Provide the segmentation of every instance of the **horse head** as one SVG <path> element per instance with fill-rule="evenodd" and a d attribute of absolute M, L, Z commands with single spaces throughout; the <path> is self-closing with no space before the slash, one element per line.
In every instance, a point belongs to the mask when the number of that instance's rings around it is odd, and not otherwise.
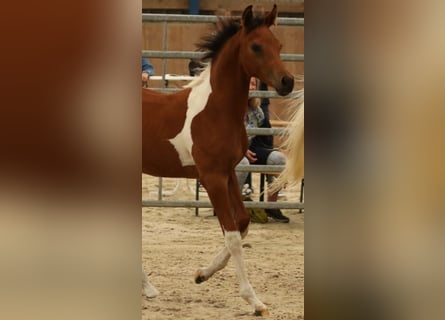
<path fill-rule="evenodd" d="M 274 87 L 278 94 L 283 96 L 288 94 L 293 90 L 294 84 L 294 78 L 285 67 L 280 57 L 280 53 L 282 46 L 278 39 L 274 36 L 269 27 L 276 24 L 277 12 L 277 6 L 275 5 L 270 13 L 262 16 L 254 16 L 252 9 L 252 4 L 243 11 L 241 22 L 242 27 L 241 34 L 241 41 L 240 56 L 242 65 L 249 76 L 253 76 L 258 78 L 270 86 Z"/>

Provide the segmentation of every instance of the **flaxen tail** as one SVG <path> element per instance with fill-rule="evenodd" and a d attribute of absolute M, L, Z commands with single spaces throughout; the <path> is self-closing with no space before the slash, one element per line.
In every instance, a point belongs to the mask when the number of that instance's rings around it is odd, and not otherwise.
<path fill-rule="evenodd" d="M 270 187 L 273 190 L 277 190 L 282 188 L 286 183 L 289 186 L 293 186 L 300 182 L 304 175 L 304 89 L 300 89 L 295 97 L 288 101 L 288 107 L 291 113 L 291 119 L 287 127 L 287 135 L 283 136 L 284 140 L 280 147 L 287 155 L 287 161 L 285 169 L 273 183 Z"/>

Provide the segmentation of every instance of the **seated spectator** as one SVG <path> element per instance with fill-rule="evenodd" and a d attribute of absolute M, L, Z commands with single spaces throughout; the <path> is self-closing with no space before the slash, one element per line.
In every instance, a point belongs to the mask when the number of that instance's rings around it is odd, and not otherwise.
<path fill-rule="evenodd" d="M 286 165 L 286 160 L 285 155 L 281 152 L 274 149 L 266 145 L 257 139 L 256 138 L 261 136 L 249 136 L 249 147 L 244 157 L 239 164 L 246 165 L 250 164 L 275 165 Z M 265 116 L 263 111 L 260 106 L 261 100 L 257 98 L 250 98 L 248 101 L 248 110 L 245 119 L 245 124 L 246 128 L 256 128 L 261 126 L 265 120 Z M 289 223 L 289 218 L 283 215 L 280 209 L 265 209 L 267 215 L 277 221 L 285 223 Z M 238 181 L 240 186 L 241 191 L 244 185 L 248 172 L 237 172 Z M 276 191 L 267 195 L 267 201 L 275 202 L 278 198 L 278 191 Z M 257 81 L 255 78 L 251 78 L 249 89 L 252 90 L 256 90 L 257 86 Z M 267 182 L 271 184 L 276 175 L 267 175 Z"/>

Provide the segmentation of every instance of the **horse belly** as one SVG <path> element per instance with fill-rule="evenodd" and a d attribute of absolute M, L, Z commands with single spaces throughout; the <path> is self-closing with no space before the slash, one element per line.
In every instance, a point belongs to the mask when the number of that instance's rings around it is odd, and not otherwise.
<path fill-rule="evenodd" d="M 197 178 L 197 174 L 196 167 L 193 165 L 184 166 L 179 157 L 178 153 L 172 144 L 168 140 L 162 141 L 154 141 L 151 139 L 146 138 L 143 143 L 142 158 L 142 167 L 143 173 L 156 176 L 169 177 L 174 177 Z"/>

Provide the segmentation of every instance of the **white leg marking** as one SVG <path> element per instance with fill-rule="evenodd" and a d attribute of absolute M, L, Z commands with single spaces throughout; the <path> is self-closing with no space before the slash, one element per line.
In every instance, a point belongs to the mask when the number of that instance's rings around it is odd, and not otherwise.
<path fill-rule="evenodd" d="M 207 268 L 200 268 L 197 272 L 197 276 L 201 277 L 201 281 L 204 281 L 209 279 L 213 274 L 222 269 L 226 266 L 231 256 L 227 248 L 228 247 L 224 247 L 217 255 L 211 263 Z"/>
<path fill-rule="evenodd" d="M 233 257 L 237 273 L 240 283 L 240 293 L 241 297 L 254 307 L 255 311 L 260 311 L 267 310 L 267 308 L 257 297 L 247 277 L 247 273 L 246 272 L 242 255 L 242 249 L 241 236 L 239 231 L 225 231 L 225 243 L 228 250 Z"/>
<path fill-rule="evenodd" d="M 210 71 L 211 67 L 209 63 L 207 68 L 203 71 L 198 79 L 194 81 L 188 86 L 192 88 L 187 101 L 187 111 L 184 125 L 180 133 L 174 138 L 169 140 L 175 148 L 178 153 L 181 162 L 183 166 L 194 165 L 195 163 L 191 153 L 193 142 L 191 134 L 191 125 L 194 117 L 204 109 L 207 103 L 209 95 L 211 94 L 212 90 L 210 82 Z"/>
<path fill-rule="evenodd" d="M 155 296 L 159 295 L 159 291 L 148 281 L 148 279 L 147 275 L 143 272 L 142 273 L 142 287 L 144 295 L 150 298 L 157 297 Z"/>

